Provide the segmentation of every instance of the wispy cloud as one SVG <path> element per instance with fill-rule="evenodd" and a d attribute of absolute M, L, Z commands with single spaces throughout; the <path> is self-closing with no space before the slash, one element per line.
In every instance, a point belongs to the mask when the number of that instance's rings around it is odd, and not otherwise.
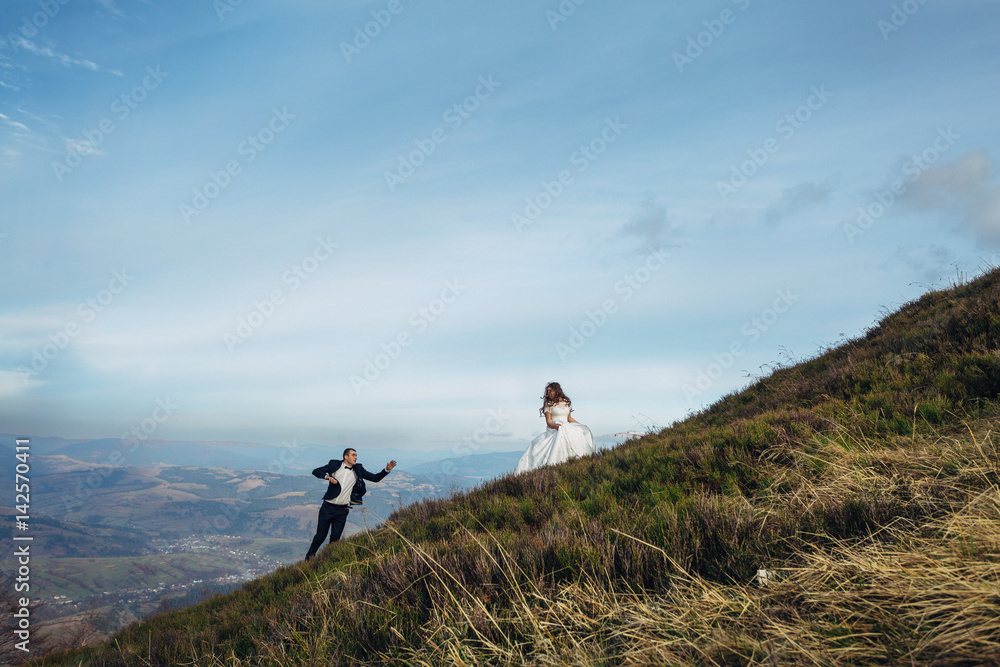
<path fill-rule="evenodd" d="M 92 142 L 85 140 L 73 139 L 64 137 L 67 152 L 74 153 L 81 155 L 104 155 L 104 152 L 97 148 Z"/>
<path fill-rule="evenodd" d="M 779 199 L 769 206 L 763 214 L 763 223 L 774 226 L 784 219 L 827 201 L 831 193 L 831 186 L 824 184 L 817 184 L 809 182 L 804 182 L 784 189 Z"/>
<path fill-rule="evenodd" d="M 10 47 L 5 39 L 0 38 L 0 68 L 3 72 L 3 78 L 0 78 L 0 88 L 16 91 L 20 90 L 20 86 L 16 85 L 17 69 L 23 69 L 23 67 L 19 67 L 12 63 L 5 51 Z"/>
<path fill-rule="evenodd" d="M 669 220 L 666 207 L 660 204 L 651 196 L 647 196 L 637 210 L 619 230 L 619 235 L 623 238 L 631 240 L 636 239 L 640 241 L 643 248 L 653 247 L 657 248 L 669 246 L 668 239 L 677 229 L 679 225 Z"/>
<path fill-rule="evenodd" d="M 79 66 L 94 71 L 106 71 L 116 76 L 122 76 L 122 72 L 116 69 L 101 68 L 98 64 L 86 59 L 77 58 L 56 51 L 48 46 L 40 46 L 31 40 L 13 34 L 10 38 L 12 44 L 15 48 L 20 49 L 37 56 L 47 58 L 67 67 Z"/>
<path fill-rule="evenodd" d="M 11 128 L 14 133 L 21 133 L 30 134 L 30 129 L 22 123 L 13 120 L 9 117 L 2 113 L 0 113 L 0 120 L 6 127 Z"/>
<path fill-rule="evenodd" d="M 126 14 L 117 6 L 115 0 L 97 0 L 95 1 L 103 7 L 111 14 L 116 17 L 122 17 Z"/>
<path fill-rule="evenodd" d="M 22 144 L 35 145 L 39 143 L 40 139 L 36 133 L 25 124 L 12 119 L 5 114 L 0 113 L 0 136 L 6 136 Z M 0 146 L 0 162 L 6 166 L 16 166 L 17 160 L 21 155 L 20 151 L 5 146 Z"/>
<path fill-rule="evenodd" d="M 48 339 L 50 333 L 64 329 L 67 321 L 74 321 L 74 306 L 64 303 L 33 307 L 0 315 L 0 328 L 6 333 L 0 341 L 0 354 L 21 354 L 35 345 L 44 344 Z"/>
<path fill-rule="evenodd" d="M 4 136 L 16 141 L 20 144 L 29 146 L 34 148 L 48 151 L 50 142 L 44 136 L 28 125 L 0 112 L 0 136 Z M 3 157 L 3 162 L 8 166 L 12 166 L 11 158 L 20 157 L 21 152 L 8 147 L 0 147 L 0 153 Z M 17 111 L 32 119 L 42 123 L 48 129 L 55 133 L 59 132 L 51 123 L 26 112 L 18 107 Z"/>
<path fill-rule="evenodd" d="M 18 163 L 18 159 L 23 155 L 18 151 L 4 147 L 0 147 L 0 164 L 6 167 L 16 167 Z M 4 234 L 0 234 L 0 244 L 2 240 L 8 236 Z"/>
<path fill-rule="evenodd" d="M 99 71 L 100 67 L 95 63 L 88 60 L 75 58 L 55 51 L 51 48 L 46 46 L 39 46 L 32 41 L 16 35 L 11 38 L 12 43 L 18 48 L 35 55 L 51 59 L 67 67 L 74 66 L 81 66 L 94 71 Z"/>
<path fill-rule="evenodd" d="M 961 227 L 985 243 L 1000 246 L 1000 184 L 994 178 L 994 163 L 989 159 L 985 150 L 967 152 L 952 163 L 929 169 L 922 174 L 907 194 L 906 199 L 913 206 L 956 216 Z"/>

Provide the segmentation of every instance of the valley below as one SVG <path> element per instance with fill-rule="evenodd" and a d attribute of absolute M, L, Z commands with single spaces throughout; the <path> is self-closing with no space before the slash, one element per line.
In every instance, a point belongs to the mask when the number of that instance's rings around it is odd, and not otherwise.
<path fill-rule="evenodd" d="M 105 639 L 124 626 L 156 612 L 185 607 L 234 588 L 302 558 L 315 530 L 316 514 L 327 483 L 313 477 L 299 459 L 320 463 L 329 450 L 305 444 L 289 465 L 275 465 L 284 450 L 275 449 L 269 458 L 258 448 L 250 455 L 240 455 L 250 447 L 237 445 L 221 446 L 201 443 L 201 466 L 180 465 L 190 454 L 185 444 L 110 440 L 78 441 L 36 437 L 32 440 L 31 595 L 34 628 L 51 646 L 72 647 Z M 443 498 L 513 465 L 515 454 L 489 454 L 462 458 L 461 473 L 443 474 L 460 468 L 454 463 L 414 463 L 414 473 L 398 468 L 379 484 L 369 484 L 365 504 L 352 510 L 344 537 L 378 527 L 394 510 L 426 498 Z M 2 559 L 5 572 L 17 571 L 11 555 L 6 553 Z M 254 470 L 217 465 L 231 460 Z M 369 458 L 374 461 L 395 452 L 375 452 Z"/>

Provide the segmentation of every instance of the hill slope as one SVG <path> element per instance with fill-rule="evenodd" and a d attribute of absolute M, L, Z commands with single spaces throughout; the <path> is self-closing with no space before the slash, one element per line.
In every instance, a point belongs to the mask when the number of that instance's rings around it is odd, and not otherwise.
<path fill-rule="evenodd" d="M 583 460 L 502 478 L 447 501 L 424 501 L 399 511 L 381 529 L 329 547 L 313 562 L 283 568 L 226 596 L 129 626 L 109 644 L 48 657 L 44 665 L 212 665 L 392 663 L 405 660 L 415 664 L 618 664 L 631 661 L 705 664 L 792 663 L 919 663 L 978 664 L 1000 660 L 1000 477 L 992 425 L 1000 410 L 1000 272 L 994 271 L 971 283 L 923 296 L 855 339 L 797 366 L 781 369 L 671 428 Z"/>

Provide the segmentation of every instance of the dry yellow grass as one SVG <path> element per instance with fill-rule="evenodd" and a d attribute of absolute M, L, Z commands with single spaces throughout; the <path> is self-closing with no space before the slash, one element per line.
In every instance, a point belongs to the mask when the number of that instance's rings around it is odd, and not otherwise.
<path fill-rule="evenodd" d="M 902 485 L 919 501 L 936 505 L 937 517 L 918 526 L 900 521 L 865 540 L 838 541 L 795 553 L 794 565 L 770 564 L 767 584 L 721 585 L 688 573 L 665 556 L 664 566 L 673 573 L 673 585 L 668 594 L 616 593 L 602 581 L 584 581 L 553 590 L 508 567 L 509 583 L 519 587 L 518 603 L 490 620 L 512 640 L 504 644 L 482 636 L 472 618 L 490 612 L 451 582 L 452 594 L 438 601 L 434 621 L 425 628 L 426 642 L 405 652 L 407 662 L 416 665 L 594 665 L 621 664 L 723 665 L 996 664 L 1000 661 L 1000 488 L 998 482 L 998 452 L 985 423 L 962 438 L 935 438 L 888 450 L 856 442 L 846 448 L 829 441 L 818 453 L 798 455 L 822 459 L 826 469 L 819 479 L 798 478 L 792 492 L 775 495 L 765 511 L 801 511 L 831 495 L 863 491 L 875 494 L 899 492 Z M 714 497 L 705 501 L 740 504 L 740 499 Z M 442 583 L 449 584 L 446 572 L 440 571 Z"/>

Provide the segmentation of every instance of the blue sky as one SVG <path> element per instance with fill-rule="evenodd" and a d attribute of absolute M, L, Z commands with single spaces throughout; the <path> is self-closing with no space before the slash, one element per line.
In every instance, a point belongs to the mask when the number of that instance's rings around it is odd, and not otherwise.
<path fill-rule="evenodd" d="M 545 382 L 560 381 L 582 420 L 599 436 L 636 428 L 637 418 L 666 425 L 765 372 L 770 364 L 811 356 L 929 289 L 996 264 L 1000 234 L 998 5 L 984 0 L 810 3 L 721 0 L 714 2 L 429 2 L 38 0 L 5 2 L 0 10 L 0 277 L 0 431 L 34 435 L 114 437 L 155 416 L 154 438 L 301 442 L 445 449 L 478 432 L 483 449 L 523 447 L 543 425 L 536 411 Z"/>

